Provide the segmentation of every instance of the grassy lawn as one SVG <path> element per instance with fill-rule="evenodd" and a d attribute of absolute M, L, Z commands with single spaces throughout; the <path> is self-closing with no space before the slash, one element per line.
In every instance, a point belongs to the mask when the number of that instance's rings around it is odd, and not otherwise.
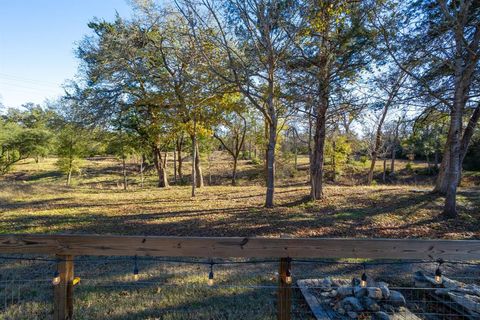
<path fill-rule="evenodd" d="M 123 191 L 120 163 L 114 159 L 89 159 L 81 177 L 75 177 L 75 184 L 70 187 L 64 186 L 64 177 L 55 169 L 55 159 L 46 159 L 37 164 L 32 159 L 21 163 L 0 180 L 0 232 L 4 234 L 17 233 L 66 233 L 199 236 L 254 236 L 277 237 L 284 235 L 296 237 L 362 237 L 480 239 L 480 191 L 477 174 L 468 172 L 458 197 L 460 216 L 457 220 L 443 221 L 440 215 L 444 198 L 430 193 L 432 177 L 405 171 L 405 163 L 399 161 L 398 181 L 366 187 L 357 182 L 365 175 L 367 166 L 358 164 L 346 171 L 336 184 L 328 183 L 325 189 L 325 199 L 316 203 L 305 200 L 308 193 L 306 159 L 302 157 L 298 171 L 279 163 L 279 183 L 276 192 L 276 207 L 268 210 L 263 207 L 265 189 L 262 184 L 261 166 L 242 161 L 240 169 L 240 186 L 228 186 L 230 164 L 227 158 L 216 159 L 215 170 L 205 169 L 206 187 L 198 190 L 197 197 L 191 198 L 189 185 L 176 185 L 166 189 L 156 189 L 154 172 L 148 173 L 143 189 L 133 163 L 129 167 L 130 189 Z M 217 287 L 211 288 L 206 285 L 208 265 L 166 263 L 159 261 L 140 261 L 141 279 L 136 283 L 131 278 L 133 263 L 131 257 L 118 260 L 109 258 L 97 260 L 81 256 L 75 264 L 75 273 L 83 279 L 75 291 L 75 319 L 275 319 L 276 279 L 277 263 L 216 266 L 215 273 Z M 0 260 L 0 319 L 51 319 L 52 288 L 49 282 L 55 268 L 54 262 L 22 261 L 4 261 Z M 360 274 L 361 270 L 337 266 L 295 266 L 295 278 L 319 277 L 327 274 L 349 277 Z M 310 319 L 310 315 L 298 293 L 294 292 L 295 319 Z M 425 164 L 415 162 L 412 170 L 425 171 Z M 377 270 L 377 275 L 392 276 L 391 271 Z M 396 275 L 411 271 L 411 267 L 398 271 Z M 379 163 L 377 181 L 381 177 Z"/>
<path fill-rule="evenodd" d="M 153 175 L 148 176 L 144 189 L 137 184 L 138 176 L 132 176 L 130 189 L 125 191 L 116 183 L 121 181 L 119 165 L 111 160 L 90 161 L 84 175 L 76 180 L 77 186 L 69 187 L 63 186 L 63 177 L 55 171 L 54 159 L 48 159 L 39 165 L 31 161 L 17 166 L 17 170 L 0 182 L 0 233 L 92 233 L 193 236 L 260 236 L 275 237 L 285 234 L 295 237 L 386 237 L 397 238 L 414 237 L 460 239 L 480 239 L 480 188 L 473 186 L 460 189 L 458 200 L 460 215 L 458 219 L 445 222 L 440 215 L 444 198 L 430 193 L 431 184 L 389 184 L 372 186 L 352 185 L 327 185 L 325 189 L 325 200 L 314 203 L 306 200 L 309 190 L 306 180 L 306 172 L 302 171 L 292 178 L 281 180 L 276 190 L 276 207 L 272 209 L 263 208 L 265 189 L 258 180 L 242 180 L 240 186 L 218 185 L 209 186 L 199 189 L 195 198 L 190 197 L 190 186 L 175 186 L 165 189 L 155 188 Z M 241 168 L 245 171 L 251 170 L 247 164 Z"/>

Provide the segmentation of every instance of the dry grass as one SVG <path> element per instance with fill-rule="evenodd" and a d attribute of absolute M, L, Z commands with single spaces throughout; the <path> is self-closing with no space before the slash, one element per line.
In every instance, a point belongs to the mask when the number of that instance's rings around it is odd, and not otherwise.
<path fill-rule="evenodd" d="M 55 168 L 55 159 L 46 159 L 37 164 L 30 160 L 17 165 L 14 171 L 0 180 L 0 233 L 78 233 L 207 236 L 258 236 L 277 237 L 284 234 L 296 237 L 362 237 L 480 239 L 480 191 L 478 187 L 478 175 L 467 173 L 468 188 L 461 189 L 459 196 L 460 218 L 444 222 L 440 216 L 443 199 L 430 193 L 432 178 L 406 170 L 404 161 L 398 163 L 397 185 L 392 183 L 367 187 L 358 184 L 365 175 L 368 166 L 358 163 L 348 168 L 336 184 L 327 184 L 324 200 L 314 203 L 306 200 L 309 190 L 306 180 L 307 158 L 301 157 L 297 172 L 290 163 L 279 163 L 279 185 L 276 191 L 276 207 L 268 210 L 263 207 L 265 189 L 262 185 L 261 166 L 243 161 L 240 167 L 240 186 L 228 186 L 231 164 L 228 158 L 220 154 L 215 159 L 215 166 L 204 166 L 207 184 L 211 173 L 212 185 L 198 190 L 197 197 L 191 198 L 189 185 L 175 186 L 165 189 L 156 188 L 153 171 L 147 176 L 144 188 L 140 187 L 138 174 L 133 160 L 129 167 L 130 190 L 123 191 L 120 163 L 113 158 L 88 160 L 82 176 L 76 177 L 74 187 L 65 187 L 63 177 Z M 83 279 L 75 291 L 75 319 L 275 319 L 275 264 L 216 266 L 215 275 L 218 287 L 210 288 L 205 285 L 209 268 L 204 265 L 176 264 L 147 261 L 140 261 L 141 282 L 132 282 L 131 275 L 133 264 L 131 258 L 120 259 L 79 257 L 75 264 L 75 274 Z M 5 302 L 0 311 L 0 319 L 51 319 L 52 290 L 48 282 L 56 266 L 52 262 L 6 261 L 0 264 L 0 300 Z M 334 265 L 295 265 L 294 274 L 295 278 L 309 278 L 327 274 L 348 277 L 358 275 L 360 269 Z M 293 303 L 297 319 L 311 319 L 310 315 L 297 291 Z M 391 268 L 375 270 L 376 276 L 402 275 L 403 279 L 412 273 L 411 265 L 392 272 Z M 414 163 L 413 170 L 425 171 L 425 164 Z M 18 294 L 21 303 L 8 300 Z M 380 173 L 382 163 L 376 167 Z"/>
<path fill-rule="evenodd" d="M 306 180 L 306 172 L 302 170 L 282 180 L 276 190 L 276 207 L 272 209 L 263 209 L 264 191 L 260 177 L 258 166 L 242 163 L 240 175 L 244 177 L 239 186 L 228 186 L 228 160 L 219 160 L 219 167 L 226 170 L 221 174 L 215 172 L 215 176 L 222 184 L 199 189 L 196 198 L 190 197 L 190 186 L 173 186 L 164 190 L 154 187 L 154 175 L 148 175 L 145 187 L 141 189 L 138 183 L 138 174 L 131 176 L 131 188 L 125 191 L 120 184 L 121 179 L 118 160 L 112 159 L 89 161 L 83 177 L 77 178 L 75 187 L 63 186 L 63 177 L 55 171 L 54 159 L 48 159 L 39 164 L 29 162 L 21 164 L 13 173 L 0 182 L 0 229 L 2 233 L 101 233 L 192 236 L 260 236 L 275 237 L 285 233 L 297 237 L 389 237 L 394 238 L 419 237 L 461 239 L 480 239 L 480 193 L 478 188 L 461 189 L 459 195 L 460 218 L 445 222 L 440 215 L 443 199 L 430 193 L 431 186 L 425 183 L 431 177 L 418 177 L 419 184 L 398 185 L 352 186 L 340 180 L 341 185 L 327 185 L 324 200 L 314 203 L 306 200 L 309 190 Z M 305 165 L 302 157 L 300 169 Z"/>

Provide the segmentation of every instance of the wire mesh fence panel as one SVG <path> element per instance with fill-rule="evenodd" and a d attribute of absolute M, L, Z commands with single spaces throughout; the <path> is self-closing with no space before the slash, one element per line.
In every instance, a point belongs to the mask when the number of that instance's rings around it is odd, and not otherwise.
<path fill-rule="evenodd" d="M 53 312 L 53 290 L 51 280 L 43 271 L 50 270 L 51 265 L 47 265 L 43 262 L 24 260 L 0 260 L 0 319 L 51 319 Z"/>
<path fill-rule="evenodd" d="M 74 288 L 74 319 L 277 319 L 279 288 L 279 260 L 227 259 L 223 260 L 116 257 L 75 257 L 75 277 L 82 279 Z M 326 260 L 293 260 L 289 270 L 292 278 L 290 297 L 291 307 L 289 315 L 291 319 L 433 319 L 479 319 L 480 295 L 475 295 L 480 274 L 480 269 L 476 263 L 440 263 L 429 261 Z M 51 281 L 58 262 L 53 258 L 25 260 L 25 256 L 12 256 L 10 260 L 0 260 L 0 319 L 52 319 L 53 286 Z M 441 269 L 441 283 L 436 283 L 435 274 L 437 269 Z M 419 271 L 425 278 L 419 279 Z M 363 275 L 366 279 L 362 285 Z"/>

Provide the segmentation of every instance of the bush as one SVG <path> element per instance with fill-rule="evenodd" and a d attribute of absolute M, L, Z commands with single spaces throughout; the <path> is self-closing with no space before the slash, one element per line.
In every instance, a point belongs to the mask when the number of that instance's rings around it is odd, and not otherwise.
<path fill-rule="evenodd" d="M 411 162 L 408 162 L 406 165 L 405 169 L 408 171 L 413 171 L 413 166 Z"/>

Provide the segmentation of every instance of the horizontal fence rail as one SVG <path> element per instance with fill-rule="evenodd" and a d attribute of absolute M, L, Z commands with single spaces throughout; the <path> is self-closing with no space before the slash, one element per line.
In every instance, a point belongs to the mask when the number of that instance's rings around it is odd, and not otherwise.
<path fill-rule="evenodd" d="M 431 240 L 409 239 L 334 239 L 312 238 L 305 239 L 287 238 L 227 237 L 178 237 L 144 236 L 84 235 L 0 235 L 0 254 L 45 254 L 54 255 L 58 262 L 58 283 L 54 288 L 54 319 L 73 319 L 74 256 L 129 256 L 142 257 L 189 257 L 213 259 L 218 258 L 273 258 L 279 261 L 277 305 L 277 318 L 285 320 L 290 319 L 292 304 L 292 293 L 290 269 L 291 258 L 328 259 L 350 258 L 439 261 L 445 260 L 458 261 L 467 261 L 480 260 L 480 240 Z"/>
<path fill-rule="evenodd" d="M 305 239 L 291 238 L 223 237 L 183 237 L 137 236 L 88 235 L 0 235 L 0 253 L 26 253 L 68 255 L 121 256 L 183 257 L 226 258 L 239 257 L 262 258 L 300 257 L 317 258 L 351 258 L 384 259 L 415 259 L 436 260 L 440 259 L 461 260 L 480 260 L 480 240 L 431 240 L 409 239 L 337 239 L 309 238 Z"/>

